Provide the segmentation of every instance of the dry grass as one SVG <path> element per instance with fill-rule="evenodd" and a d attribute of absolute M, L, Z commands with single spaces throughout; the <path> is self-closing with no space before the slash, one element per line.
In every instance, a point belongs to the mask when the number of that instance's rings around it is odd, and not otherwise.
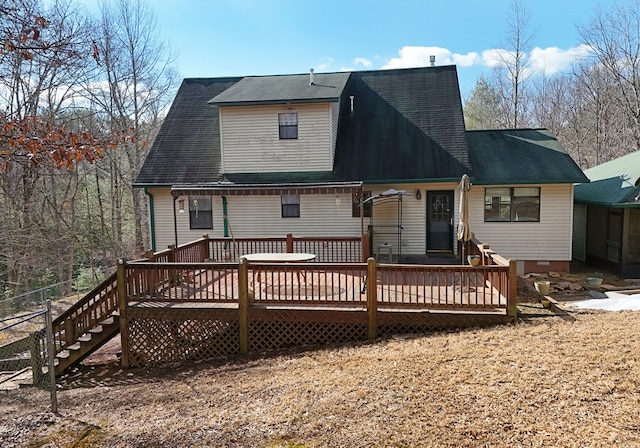
<path fill-rule="evenodd" d="M 66 388 L 59 393 L 59 416 L 45 412 L 47 394 L 36 390 L 19 390 L 0 396 L 0 446 L 151 447 L 223 446 L 282 447 L 503 447 L 640 446 L 640 320 L 635 312 L 580 312 L 573 321 L 551 316 L 512 326 L 392 339 L 373 343 L 241 360 L 223 364 L 201 364 L 156 371 L 135 370 L 121 371 L 115 365 L 88 367 L 66 381 Z"/>

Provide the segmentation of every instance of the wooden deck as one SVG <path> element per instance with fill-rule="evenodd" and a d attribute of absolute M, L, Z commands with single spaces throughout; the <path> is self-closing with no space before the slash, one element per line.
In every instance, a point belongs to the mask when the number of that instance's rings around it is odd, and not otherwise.
<path fill-rule="evenodd" d="M 427 310 L 469 308 L 505 313 L 508 299 L 484 279 L 482 274 L 467 272 L 465 276 L 456 272 L 451 274 L 438 274 L 429 273 L 423 277 L 416 275 L 403 275 L 401 279 L 380 272 L 376 281 L 378 309 L 404 307 Z M 309 272 L 299 277 L 290 273 L 271 271 L 267 273 L 252 273 L 249 289 L 251 306 L 261 306 L 279 305 L 294 306 L 299 309 L 309 305 L 329 305 L 337 309 L 357 305 L 366 309 L 366 276 L 321 272 Z M 237 307 L 240 294 L 239 272 L 231 272 L 217 276 L 211 281 L 204 270 L 192 279 L 182 280 L 175 284 L 167 284 L 130 298 L 129 306 L 159 306 L 163 302 L 166 306 L 224 308 Z M 224 283 L 225 287 L 221 287 L 216 282 Z M 199 276 L 206 276 L 201 283 Z"/>

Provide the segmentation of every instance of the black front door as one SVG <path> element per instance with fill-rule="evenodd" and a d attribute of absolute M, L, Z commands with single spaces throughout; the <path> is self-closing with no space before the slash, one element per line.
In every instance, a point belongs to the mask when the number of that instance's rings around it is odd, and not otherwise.
<path fill-rule="evenodd" d="M 453 218 L 454 192 L 450 190 L 448 191 L 427 191 L 427 251 L 453 251 Z"/>

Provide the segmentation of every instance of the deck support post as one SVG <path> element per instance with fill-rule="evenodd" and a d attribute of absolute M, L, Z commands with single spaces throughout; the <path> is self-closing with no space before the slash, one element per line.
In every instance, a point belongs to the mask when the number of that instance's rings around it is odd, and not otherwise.
<path fill-rule="evenodd" d="M 124 368 L 129 368 L 129 339 L 127 321 L 127 311 L 126 260 L 119 258 L 117 266 L 117 291 L 120 327 L 121 347 L 121 366 Z"/>
<path fill-rule="evenodd" d="M 368 339 L 375 339 L 377 336 L 377 283 L 376 262 L 373 257 L 369 257 L 367 261 L 367 269 L 366 286 L 367 302 L 368 324 Z"/>
<path fill-rule="evenodd" d="M 203 241 L 201 247 L 201 260 L 199 260 L 203 262 L 211 259 L 210 250 L 209 239 L 209 235 L 207 234 L 203 234 L 202 237 Z"/>
<path fill-rule="evenodd" d="M 248 333 L 249 329 L 248 318 L 249 296 L 248 283 L 248 269 L 247 260 L 244 258 L 240 258 L 239 265 L 239 273 L 238 277 L 239 291 L 239 332 L 240 354 L 248 354 Z"/>
<path fill-rule="evenodd" d="M 516 322 L 517 312 L 517 261 L 510 259 L 509 262 L 508 283 L 507 298 L 507 314 L 514 318 L 514 322 Z"/>
<path fill-rule="evenodd" d="M 290 233 L 289 232 L 286 236 L 286 252 L 289 253 L 293 253 L 294 251 L 293 239 L 293 235 Z"/>
<path fill-rule="evenodd" d="M 363 260 L 364 261 L 368 260 L 368 259 L 370 255 L 370 247 L 369 240 L 370 240 L 368 232 L 364 232 L 362 235 L 361 240 L 361 248 Z"/>

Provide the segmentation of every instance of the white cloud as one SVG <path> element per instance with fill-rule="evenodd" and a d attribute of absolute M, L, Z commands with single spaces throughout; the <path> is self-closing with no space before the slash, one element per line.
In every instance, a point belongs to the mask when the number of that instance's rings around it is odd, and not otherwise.
<path fill-rule="evenodd" d="M 366 58 L 356 57 L 353 62 L 355 66 L 359 66 L 358 65 L 362 66 L 366 68 L 370 68 L 372 66 L 372 62 Z"/>
<path fill-rule="evenodd" d="M 430 56 L 434 55 L 436 59 L 435 65 L 449 65 L 454 64 L 460 67 L 496 67 L 513 58 L 513 53 L 503 49 L 491 49 L 485 50 L 480 53 L 474 52 L 463 54 L 454 53 L 446 48 L 431 46 L 404 46 L 398 52 L 398 57 L 392 58 L 385 63 L 381 68 L 388 69 L 430 66 Z M 540 74 L 551 75 L 567 69 L 573 63 L 589 55 L 589 47 L 583 44 L 566 50 L 555 47 L 542 48 L 538 47 L 534 48 L 528 56 L 532 74 Z M 361 58 L 356 58 L 356 64 Z"/>
<path fill-rule="evenodd" d="M 399 57 L 390 59 L 382 68 L 384 69 L 405 68 L 430 66 L 430 56 L 436 56 L 435 65 L 449 65 L 456 64 L 462 66 L 470 66 L 477 62 L 478 55 L 474 52 L 468 53 L 463 55 L 454 53 L 447 49 L 439 47 L 405 46 L 399 50 Z"/>
<path fill-rule="evenodd" d="M 586 43 L 579 46 L 565 50 L 555 47 L 541 48 L 537 47 L 532 50 L 530 57 L 530 61 L 534 71 L 550 75 L 566 70 L 573 63 L 588 56 L 590 51 Z"/>

